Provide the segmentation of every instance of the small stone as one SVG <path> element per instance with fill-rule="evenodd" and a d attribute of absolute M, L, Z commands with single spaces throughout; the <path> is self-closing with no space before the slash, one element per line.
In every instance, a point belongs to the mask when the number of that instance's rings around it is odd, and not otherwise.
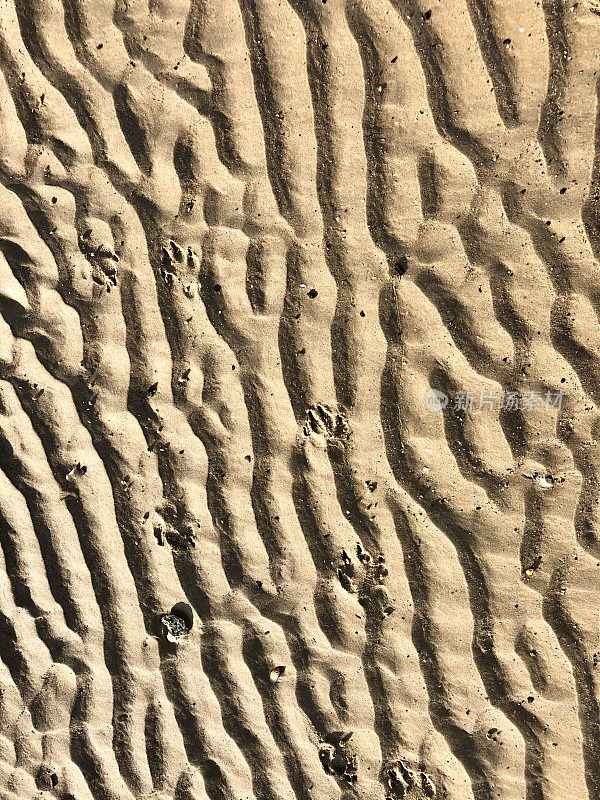
<path fill-rule="evenodd" d="M 173 606 L 170 613 L 161 615 L 161 622 L 166 632 L 166 637 L 168 641 L 177 644 L 184 636 L 188 634 L 193 625 L 193 613 L 191 607 L 186 603 L 178 603 Z"/>
<path fill-rule="evenodd" d="M 166 637 L 168 641 L 175 643 L 179 641 L 181 637 L 188 633 L 187 627 L 183 619 L 175 615 L 169 614 L 164 614 L 161 619 L 162 623 L 166 630 Z"/>

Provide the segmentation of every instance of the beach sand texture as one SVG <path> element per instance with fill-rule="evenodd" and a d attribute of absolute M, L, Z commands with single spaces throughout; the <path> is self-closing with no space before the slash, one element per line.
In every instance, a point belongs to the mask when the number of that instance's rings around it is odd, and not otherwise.
<path fill-rule="evenodd" d="M 589 0 L 0 0 L 0 800 L 422 800 L 598 800 L 600 796 L 600 270 L 600 161 L 597 155 L 597 95 L 600 64 L 600 2 Z"/>

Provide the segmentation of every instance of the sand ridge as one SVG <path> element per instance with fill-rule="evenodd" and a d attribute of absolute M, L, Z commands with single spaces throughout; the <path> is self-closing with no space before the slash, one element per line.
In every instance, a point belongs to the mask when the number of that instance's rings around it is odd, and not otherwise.
<path fill-rule="evenodd" d="M 599 486 L 599 180 L 596 140 L 600 5 L 589 0 L 0 0 L 0 799 L 5 800 L 386 800 L 396 798 L 580 800 L 600 797 Z"/>

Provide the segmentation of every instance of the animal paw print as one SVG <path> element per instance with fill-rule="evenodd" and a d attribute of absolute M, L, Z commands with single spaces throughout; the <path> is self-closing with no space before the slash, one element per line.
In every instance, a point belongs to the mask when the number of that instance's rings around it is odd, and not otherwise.
<path fill-rule="evenodd" d="M 168 504 L 166 504 L 155 512 L 153 518 L 153 529 L 154 535 L 159 545 L 163 546 L 168 543 L 173 549 L 180 550 L 188 550 L 196 547 L 194 532 L 192 525 L 181 519 L 177 511 Z"/>
<path fill-rule="evenodd" d="M 329 734 L 319 743 L 319 757 L 325 771 L 329 774 L 335 775 L 349 783 L 357 782 L 359 761 L 357 755 L 349 742 L 354 732 L 341 732 L 337 731 Z"/>
<path fill-rule="evenodd" d="M 337 569 L 337 575 L 343 588 L 350 593 L 358 594 L 360 603 L 367 609 L 374 610 L 384 620 L 396 610 L 390 601 L 390 597 L 385 584 L 385 578 L 388 574 L 388 570 L 385 564 L 385 558 L 381 555 L 374 559 L 372 555 L 359 544 L 356 545 L 357 564 L 344 549 L 342 553 L 342 562 Z"/>
<path fill-rule="evenodd" d="M 399 758 L 383 768 L 383 781 L 389 793 L 385 800 L 397 800 L 404 798 L 432 798 L 436 797 L 436 788 L 431 778 L 425 773 L 419 770 L 410 769 Z"/>
<path fill-rule="evenodd" d="M 356 569 L 350 557 L 344 549 L 342 552 L 342 563 L 337 570 L 337 574 L 341 584 L 346 591 L 354 594 L 358 593 L 359 589 L 355 581 L 356 573 Z"/>
<path fill-rule="evenodd" d="M 160 272 L 163 279 L 167 285 L 173 286 L 176 282 L 181 282 L 184 293 L 190 298 L 198 295 L 198 280 L 200 268 L 200 259 L 196 252 L 190 247 L 185 248 L 170 238 L 162 248 L 162 264 Z"/>
<path fill-rule="evenodd" d="M 101 286 L 105 286 L 109 293 L 112 286 L 117 286 L 117 265 L 119 261 L 119 257 L 115 251 L 111 243 L 105 241 L 98 244 L 94 244 L 91 227 L 79 237 L 80 248 L 83 253 L 92 266 L 92 278 L 94 282 Z"/>
<path fill-rule="evenodd" d="M 348 438 L 350 432 L 348 423 L 343 413 L 332 409 L 328 406 L 320 404 L 308 409 L 306 420 L 303 430 L 305 436 L 310 436 L 312 433 L 323 436 L 329 442 L 340 444 Z"/>

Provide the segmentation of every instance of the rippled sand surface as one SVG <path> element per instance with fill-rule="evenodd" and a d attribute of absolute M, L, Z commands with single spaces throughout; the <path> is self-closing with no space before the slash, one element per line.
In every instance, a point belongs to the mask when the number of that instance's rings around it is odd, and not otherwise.
<path fill-rule="evenodd" d="M 597 155 L 597 97 L 600 63 L 600 2 L 584 0 L 0 0 L 0 799 L 8 800 L 597 800 L 600 796 L 600 267 L 600 161 Z"/>

